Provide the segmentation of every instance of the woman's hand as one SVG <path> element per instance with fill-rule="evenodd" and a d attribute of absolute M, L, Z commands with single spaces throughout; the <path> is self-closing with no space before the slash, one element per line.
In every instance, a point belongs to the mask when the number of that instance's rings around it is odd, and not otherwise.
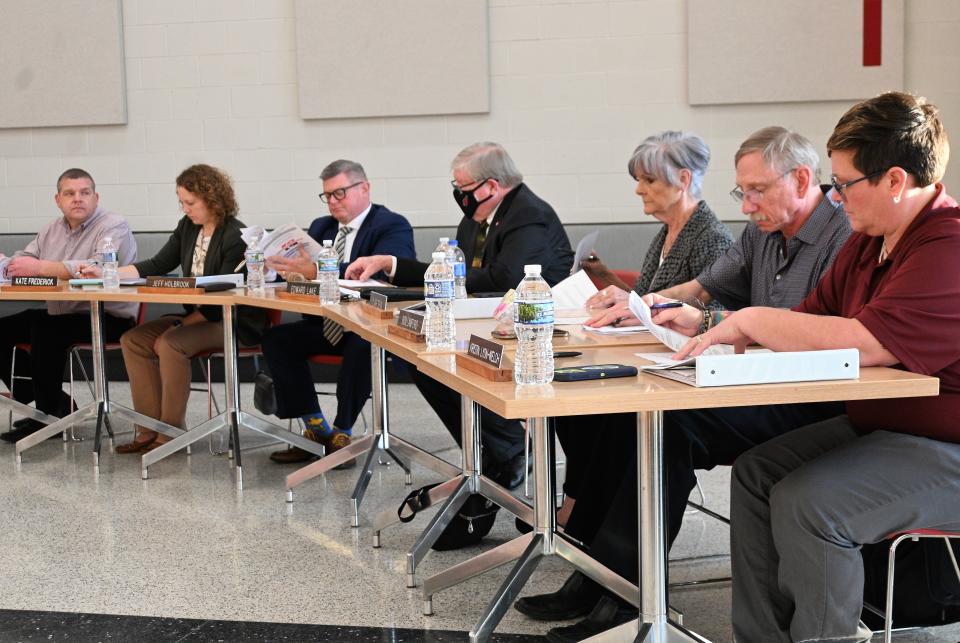
<path fill-rule="evenodd" d="M 597 313 L 584 323 L 585 326 L 596 328 L 606 326 L 622 327 L 640 325 L 640 321 L 629 308 L 628 302 L 622 301 L 611 306 Z"/>
<path fill-rule="evenodd" d="M 102 277 L 102 268 L 96 264 L 80 264 L 77 269 L 77 274 L 83 278 L 98 278 Z"/>
<path fill-rule="evenodd" d="M 616 286 L 607 286 L 590 297 L 585 303 L 586 309 L 603 309 L 621 303 L 626 302 L 630 293 Z"/>
<path fill-rule="evenodd" d="M 310 279 L 316 278 L 317 274 L 316 265 L 304 247 L 300 246 L 298 250 L 298 254 L 293 257 L 288 258 L 277 256 L 267 258 L 266 263 L 268 267 L 276 271 L 282 278 L 286 279 L 288 273 L 299 273 Z"/>

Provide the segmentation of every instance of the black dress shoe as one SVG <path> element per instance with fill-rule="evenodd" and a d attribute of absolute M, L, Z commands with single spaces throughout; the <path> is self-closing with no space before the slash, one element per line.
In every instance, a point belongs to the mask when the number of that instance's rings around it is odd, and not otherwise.
<path fill-rule="evenodd" d="M 639 619 L 639 609 L 628 607 L 620 600 L 604 594 L 597 603 L 586 619 L 572 625 L 554 628 L 547 632 L 546 639 L 552 643 L 575 643 L 586 639 L 635 619 Z"/>
<path fill-rule="evenodd" d="M 0 438 L 7 442 L 14 443 L 25 437 L 30 435 L 43 428 L 48 425 L 31 418 L 26 418 L 14 424 L 15 428 L 1 435 Z"/>
<path fill-rule="evenodd" d="M 544 621 L 552 621 L 572 619 L 590 613 L 602 595 L 602 591 L 599 585 L 577 570 L 569 577 L 558 591 L 552 593 L 525 597 L 521 598 L 515 602 L 514 606 L 518 611 L 535 620 Z"/>
<path fill-rule="evenodd" d="M 483 465 L 483 470 L 486 476 L 500 485 L 510 490 L 517 488 L 523 483 L 525 472 L 525 455 L 521 453 L 504 462 L 495 462 Z M 532 465 L 532 458 L 530 462 Z"/>

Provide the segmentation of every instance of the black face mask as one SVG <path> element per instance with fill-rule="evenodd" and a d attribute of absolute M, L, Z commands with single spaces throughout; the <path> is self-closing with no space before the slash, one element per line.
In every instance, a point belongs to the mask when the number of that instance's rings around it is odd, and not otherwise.
<path fill-rule="evenodd" d="M 473 194 L 489 179 L 484 179 L 473 190 L 462 190 L 456 187 L 453 191 L 453 196 L 458 206 L 467 217 L 472 218 L 481 204 L 493 198 L 493 193 L 479 202 Z"/>

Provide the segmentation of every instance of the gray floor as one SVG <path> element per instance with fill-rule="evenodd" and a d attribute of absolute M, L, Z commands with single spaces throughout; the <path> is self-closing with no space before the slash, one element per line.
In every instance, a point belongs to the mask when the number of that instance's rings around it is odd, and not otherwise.
<path fill-rule="evenodd" d="M 0 588 L 0 608 L 337 625 L 355 625 L 467 631 L 507 572 L 506 567 L 435 596 L 435 616 L 423 617 L 420 590 L 404 588 L 404 555 L 426 522 L 424 517 L 385 532 L 382 549 L 371 548 L 370 518 L 383 509 L 395 507 L 407 491 L 398 466 L 378 466 L 363 505 L 361 528 L 351 529 L 348 499 L 357 471 L 336 471 L 300 487 L 292 504 L 284 502 L 284 476 L 295 467 L 274 465 L 267 458 L 270 447 L 244 452 L 244 491 L 238 494 L 228 458 L 212 454 L 204 440 L 191 456 L 177 455 L 152 467 L 149 481 L 140 480 L 139 457 L 104 452 L 99 477 L 93 474 L 90 439 L 83 442 L 48 441 L 25 453 L 20 471 L 15 468 L 12 445 L 0 445 Z M 690 514 L 672 556 L 706 555 L 717 558 L 694 564 L 674 564 L 671 579 L 706 577 L 728 571 L 728 531 L 710 518 Z M 412 385 L 391 386 L 392 430 L 452 460 L 458 457 L 456 447 Z M 684 612 L 686 625 L 714 641 L 731 642 L 728 587 L 674 592 L 672 604 Z M 569 573 L 560 560 L 547 560 L 539 567 L 524 593 L 552 592 Z M 728 478 L 725 469 L 703 477 L 708 504 L 726 511 Z M 553 625 L 532 622 L 511 609 L 497 631 L 538 635 Z M 421 579 L 481 549 L 431 553 L 421 567 Z M 958 641 L 960 628 L 950 627 L 900 637 L 904 641 Z M 485 547 L 516 537 L 512 519 L 503 511 Z M 191 401 L 190 422 L 198 422 L 206 416 L 206 396 L 195 392 Z M 129 392 L 124 382 L 110 387 L 115 401 L 129 405 Z M 434 474 L 414 468 L 415 486 L 437 480 Z M 246 447 L 264 443 L 262 436 L 244 433 Z M 333 416 L 333 398 L 324 398 L 325 412 Z M 92 426 L 84 425 L 77 435 L 91 437 Z M 242 400 L 252 399 L 250 389 L 244 386 Z M 220 448 L 223 438 L 214 435 L 213 448 Z M 117 421 L 119 431 L 131 430 L 125 422 Z"/>

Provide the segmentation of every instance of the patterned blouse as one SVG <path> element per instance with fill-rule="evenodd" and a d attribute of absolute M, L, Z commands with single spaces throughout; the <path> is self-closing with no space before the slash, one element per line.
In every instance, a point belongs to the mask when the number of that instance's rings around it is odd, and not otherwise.
<path fill-rule="evenodd" d="M 735 239 L 728 227 L 718 219 L 705 201 L 701 200 L 661 263 L 660 259 L 667 232 L 667 226 L 663 225 L 647 250 L 640 273 L 633 289 L 640 295 L 659 291 L 696 278 L 703 270 L 724 253 Z"/>

